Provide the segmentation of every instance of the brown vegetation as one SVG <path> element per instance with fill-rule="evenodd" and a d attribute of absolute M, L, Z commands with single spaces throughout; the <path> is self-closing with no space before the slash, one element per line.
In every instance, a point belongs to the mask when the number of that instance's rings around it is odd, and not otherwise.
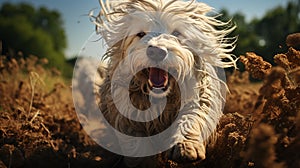
<path fill-rule="evenodd" d="M 280 66 L 273 67 L 254 53 L 248 53 L 240 59 L 245 64 L 247 72 L 242 73 L 236 72 L 227 78 L 231 93 L 227 97 L 227 103 L 224 111 L 225 115 L 221 120 L 217 132 L 218 138 L 213 148 L 208 148 L 207 159 L 203 162 L 186 165 L 180 165 L 161 156 L 161 167 L 197 167 L 201 168 L 228 167 L 251 167 L 300 168 L 300 52 L 291 47 L 286 54 L 279 54 L 274 57 L 275 62 Z M 79 123 L 73 106 L 70 85 L 61 79 L 57 70 L 44 70 L 43 65 L 48 61 L 31 56 L 25 59 L 20 54 L 16 56 L 0 56 L 0 167 L 85 167 L 122 167 L 119 160 L 123 157 L 113 155 L 102 149 L 86 135 Z M 263 79 L 263 83 L 257 84 L 249 83 L 248 74 L 255 78 Z M 294 39 L 288 41 L 298 41 Z"/>
<path fill-rule="evenodd" d="M 102 157 L 104 151 L 85 134 L 78 120 L 73 106 L 70 85 L 63 81 L 56 69 L 46 70 L 41 66 L 48 61 L 32 56 L 25 59 L 21 56 L 1 56 L 0 59 L 0 167 L 47 167 L 51 168 L 56 167 L 96 167 L 99 163 L 104 164 Z"/>

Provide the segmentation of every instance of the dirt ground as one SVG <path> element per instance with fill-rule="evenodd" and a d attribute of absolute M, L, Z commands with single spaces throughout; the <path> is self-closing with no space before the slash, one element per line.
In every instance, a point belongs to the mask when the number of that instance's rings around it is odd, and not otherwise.
<path fill-rule="evenodd" d="M 217 131 L 218 137 L 214 147 L 209 147 L 206 160 L 199 163 L 194 163 L 186 165 L 178 164 L 160 155 L 160 167 L 171 168 L 189 167 L 202 168 L 215 168 L 219 167 L 230 168 L 285 168 L 300 168 L 300 162 L 300 52 L 293 48 L 293 44 L 298 45 L 300 40 L 299 36 L 294 36 L 287 39 L 288 45 L 292 47 L 284 54 L 277 54 L 274 59 L 278 66 L 273 67 L 254 53 L 247 53 L 239 59 L 244 64 L 247 71 L 242 73 L 237 71 L 227 77 L 230 93 L 227 97 L 227 103 Z M 47 70 L 42 67 L 48 61 L 31 56 L 25 59 L 21 54 L 14 56 L 10 55 L 0 56 L 0 168 L 31 168 L 35 167 L 52 168 L 92 168 L 96 167 L 100 168 L 123 167 L 122 158 L 102 149 L 84 132 L 77 118 L 72 100 L 70 82 L 65 82 L 60 76 L 59 72 L 55 69 Z M 263 81 L 259 83 L 249 83 L 249 75 Z"/>

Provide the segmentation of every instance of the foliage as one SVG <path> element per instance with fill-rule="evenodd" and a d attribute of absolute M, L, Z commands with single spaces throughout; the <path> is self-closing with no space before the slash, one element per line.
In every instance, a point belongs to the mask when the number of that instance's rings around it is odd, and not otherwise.
<path fill-rule="evenodd" d="M 222 13 L 221 20 L 228 20 L 232 18 L 232 20 L 237 27 L 237 29 L 233 32 L 232 36 L 238 36 L 238 41 L 237 46 L 234 52 L 234 55 L 238 56 L 247 52 L 255 52 L 260 55 L 262 55 L 265 60 L 273 64 L 274 62 L 272 56 L 276 54 L 287 50 L 285 43 L 285 37 L 289 34 L 294 33 L 300 30 L 300 18 L 298 14 L 300 10 L 300 2 L 293 1 L 289 1 L 286 7 L 279 6 L 266 12 L 266 14 L 261 18 L 256 18 L 248 22 L 246 20 L 244 14 L 239 12 L 234 14 L 230 15 L 227 10 L 223 9 L 220 13 Z"/>
<path fill-rule="evenodd" d="M 2 42 L 3 47 L 2 54 L 6 54 L 8 52 L 23 52 L 25 56 L 30 54 L 35 55 L 39 57 L 44 57 L 48 59 L 50 66 L 55 66 L 61 70 L 66 71 L 66 70 L 70 71 L 65 62 L 64 54 L 64 50 L 67 45 L 65 32 L 63 26 L 63 22 L 60 15 L 57 11 L 51 11 L 44 7 L 41 7 L 37 9 L 28 4 L 22 3 L 18 4 L 4 3 L 0 9 L 0 39 Z"/>

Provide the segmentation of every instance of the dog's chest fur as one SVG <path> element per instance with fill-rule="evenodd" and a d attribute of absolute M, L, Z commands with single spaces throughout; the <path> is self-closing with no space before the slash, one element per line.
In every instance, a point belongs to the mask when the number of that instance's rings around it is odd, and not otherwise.
<path fill-rule="evenodd" d="M 121 114 L 116 107 L 109 93 L 111 92 L 111 82 L 108 78 L 104 83 L 100 89 L 101 99 L 106 99 L 104 101 L 100 101 L 100 109 L 104 115 L 107 121 L 119 131 L 128 135 L 137 136 L 151 136 L 159 133 L 163 131 L 169 127 L 173 123 L 177 116 L 179 112 L 181 104 L 181 99 L 180 91 L 177 84 L 175 82 L 172 86 L 170 94 L 167 97 L 167 102 L 163 110 L 163 112 L 159 111 L 151 111 L 154 113 L 162 113 L 157 118 L 151 121 L 147 122 L 139 122 L 131 120 Z M 134 110 L 139 110 L 143 111 L 147 109 L 151 106 L 150 99 L 149 95 L 143 92 L 142 87 L 140 81 L 131 82 L 129 89 L 130 100 L 135 108 Z M 160 99 L 153 101 L 158 104 L 152 104 L 154 110 L 155 109 L 160 110 Z M 106 102 L 102 104 L 101 102 Z M 157 106 L 157 108 L 154 107 Z"/>

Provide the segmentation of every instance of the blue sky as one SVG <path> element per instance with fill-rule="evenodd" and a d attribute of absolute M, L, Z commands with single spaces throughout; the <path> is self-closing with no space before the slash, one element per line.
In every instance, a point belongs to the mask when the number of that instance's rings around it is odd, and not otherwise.
<path fill-rule="evenodd" d="M 4 2 L 10 2 L 14 3 L 21 2 L 27 2 L 37 7 L 44 6 L 48 7 L 50 9 L 54 9 L 59 11 L 62 15 L 65 25 L 64 25 L 68 39 L 68 47 L 65 52 L 68 57 L 76 55 L 80 52 L 83 47 L 85 48 L 86 46 L 91 44 L 89 37 L 93 34 L 95 26 L 89 21 L 89 19 L 87 15 L 91 9 L 95 9 L 95 11 L 99 10 L 99 5 L 98 0 L 0 0 L 0 5 Z M 279 5 L 285 5 L 289 0 L 228 0 L 199 0 L 215 8 L 217 11 L 223 8 L 227 9 L 232 13 L 239 11 L 245 14 L 248 21 L 255 17 L 261 17 L 267 10 Z M 98 51 L 93 51 L 93 53 L 87 53 L 89 54 L 93 54 Z"/>

